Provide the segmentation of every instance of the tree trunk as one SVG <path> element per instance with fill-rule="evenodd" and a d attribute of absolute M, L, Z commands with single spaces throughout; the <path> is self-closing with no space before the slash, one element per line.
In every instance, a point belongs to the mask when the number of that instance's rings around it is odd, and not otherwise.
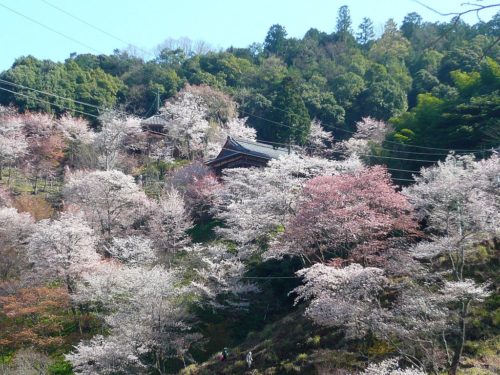
<path fill-rule="evenodd" d="M 465 302 L 462 302 L 462 309 L 459 322 L 461 334 L 459 340 L 457 347 L 455 349 L 451 363 L 449 371 L 448 370 L 449 375 L 456 375 L 461 358 L 465 341 L 466 324 L 465 320 L 468 312 L 469 301 Z"/>
<path fill-rule="evenodd" d="M 38 177 L 35 177 L 33 184 L 33 194 L 36 195 L 37 195 L 38 191 Z"/>

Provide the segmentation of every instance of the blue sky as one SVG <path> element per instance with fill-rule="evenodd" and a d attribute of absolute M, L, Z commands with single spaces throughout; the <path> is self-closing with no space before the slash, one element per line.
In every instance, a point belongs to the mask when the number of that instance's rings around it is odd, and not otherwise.
<path fill-rule="evenodd" d="M 31 54 L 38 58 L 62 61 L 72 52 L 83 53 L 111 53 L 115 48 L 124 49 L 127 45 L 76 20 L 50 6 L 48 2 L 125 41 L 142 49 L 150 51 L 167 38 L 187 37 L 193 40 L 203 40 L 215 47 L 224 48 L 231 46 L 244 47 L 254 42 L 262 42 L 270 26 L 278 22 L 286 27 L 289 36 L 300 37 L 311 27 L 328 32 L 334 31 L 338 7 L 345 4 L 349 6 L 355 29 L 365 15 L 373 20 L 377 31 L 381 31 L 386 19 L 393 17 L 399 25 L 406 14 L 415 10 L 427 21 L 448 21 L 451 17 L 441 17 L 411 0 L 249 0 L 245 1 L 235 0 L 79 0 L 0 0 L 0 71 L 8 69 L 17 57 Z M 458 11 L 463 0 L 421 0 L 442 12 Z M 71 41 L 1 6 L 6 6 L 27 17 L 75 40 Z M 482 19 L 488 21 L 495 14 L 494 10 L 481 12 Z M 471 13 L 465 20 L 470 23 L 477 23 L 477 17 Z"/>

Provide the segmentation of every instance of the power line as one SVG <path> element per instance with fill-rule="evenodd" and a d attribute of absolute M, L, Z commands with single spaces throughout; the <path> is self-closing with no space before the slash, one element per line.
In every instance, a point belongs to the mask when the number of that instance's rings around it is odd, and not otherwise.
<path fill-rule="evenodd" d="M 484 150 L 459 149 L 449 149 L 430 147 L 424 146 L 410 145 L 392 141 L 387 141 L 386 139 L 385 143 L 395 144 L 399 146 L 419 148 L 424 149 L 437 150 L 451 152 L 456 152 L 458 151 L 466 153 L 470 152 L 477 153 L 484 152 Z M 263 117 L 251 114 L 240 109 L 240 112 L 247 114 L 250 116 L 258 118 L 271 123 L 293 129 L 293 127 L 281 123 L 276 121 L 267 119 Z M 345 129 L 335 126 L 331 124 L 326 124 L 331 128 L 339 130 L 351 134 L 355 134 L 356 132 Z M 273 106 L 269 107 L 285 113 L 290 113 L 292 112 Z M 399 152 L 400 150 L 385 149 L 389 151 Z M 446 153 L 442 155 L 447 155 Z"/>
<path fill-rule="evenodd" d="M 35 92 L 65 100 L 88 106 L 106 111 L 110 109 L 101 107 L 91 104 L 64 97 L 44 91 L 35 89 L 30 87 L 14 83 L 6 80 L 0 79 L 0 82 L 14 86 L 34 91 Z M 2 90 L 6 91 L 48 104 L 55 105 L 61 108 L 76 112 L 93 117 L 98 118 L 98 116 L 54 103 L 43 100 L 3 88 Z M 371 157 L 387 159 L 434 163 L 437 161 L 431 160 L 401 158 L 368 154 L 359 154 L 359 156 Z M 291 128 L 293 127 L 258 116 L 260 118 L 285 127 Z M 419 173 L 418 171 L 402 170 L 387 168 L 390 170 L 403 171 L 413 173 Z M 346 152 L 336 151 L 332 151 L 332 152 L 346 155 Z M 270 145 L 263 145 L 261 146 L 274 149 L 274 147 Z M 273 142 L 271 143 L 286 145 L 285 143 Z M 128 114 L 124 112 L 117 112 L 124 114 Z M 166 136 L 162 133 L 156 133 L 159 134 Z M 242 111 L 240 112 L 247 113 Z"/>
<path fill-rule="evenodd" d="M 392 178 L 392 179 L 392 180 L 401 181 L 411 182 L 415 182 L 415 180 L 411 179 L 394 178 Z"/>
<path fill-rule="evenodd" d="M 52 28 L 1 3 L 0 6 L 1 6 L 8 10 L 57 34 L 94 51 L 98 53 L 103 53 L 90 46 L 75 39 Z M 46 4 L 71 17 L 123 43 L 130 44 L 122 39 L 84 20 L 45 0 L 41 0 Z M 484 152 L 484 150 L 451 149 L 439 148 L 404 144 L 397 142 L 389 141 L 385 141 L 386 143 L 390 143 L 406 147 L 410 147 L 433 150 L 480 153 Z M 240 110 L 241 112 L 253 117 L 258 118 L 271 123 L 293 129 L 293 127 Z M 329 126 L 335 129 L 353 134 L 356 133 L 330 124 Z M 385 149 L 385 150 L 395 152 L 416 153 L 418 152 L 413 152 L 398 150 Z M 270 107 L 289 114 L 290 112 L 277 107 L 272 106 Z M 72 99 L 64 98 L 68 101 Z M 147 52 L 139 47 L 142 51 Z M 427 153 L 419 153 L 423 155 Z"/>
<path fill-rule="evenodd" d="M 57 106 L 57 107 L 89 116 L 96 118 L 100 117 L 89 113 L 70 108 L 56 103 L 54 103 L 38 98 L 17 92 L 1 87 L 0 86 L 0 90 L 1 90 L 30 99 L 51 105 Z M 421 173 L 418 171 L 388 168 L 386 167 L 387 170 L 402 171 L 414 173 Z M 165 136 L 169 136 L 166 134 L 149 130 L 145 131 L 150 133 Z M 392 178 L 393 180 L 410 181 L 414 181 L 412 180 L 404 179 Z M 248 156 L 254 156 L 251 154 L 239 151 L 241 153 Z M 221 150 L 235 151 L 234 150 L 222 147 Z M 178 140 L 179 138 L 170 137 Z M 248 142 L 251 143 L 256 143 L 254 142 Z"/>
<path fill-rule="evenodd" d="M 104 108 L 87 103 L 78 101 L 68 98 L 62 97 L 58 95 L 43 91 L 35 89 L 22 85 L 17 84 L 1 79 L 0 81 L 11 85 L 24 88 L 32 91 L 51 96 L 65 100 L 71 101 L 79 104 L 91 106 L 91 107 L 104 110 L 109 110 Z M 98 116 L 82 111 L 74 109 L 34 97 L 10 90 L 1 87 L 2 90 L 31 99 L 61 108 L 96 118 L 98 118 Z M 371 157 L 388 159 L 399 160 L 422 162 L 426 162 L 435 163 L 435 161 L 418 159 L 399 158 L 386 156 L 382 156 L 367 154 L 359 154 L 359 156 Z M 417 171 L 404 170 L 400 169 L 401 170 L 385 167 L 389 170 L 403 171 L 413 173 L 421 173 Z M 346 155 L 346 152 L 336 151 L 331 152 L 336 153 Z M 155 134 L 159 134 L 164 136 L 167 134 L 149 131 L 151 133 Z M 270 145 L 263 145 L 261 146 L 266 147 L 274 149 L 274 147 Z M 248 143 L 252 143 L 251 141 Z M 277 144 L 277 142 L 273 142 Z"/>
<path fill-rule="evenodd" d="M 108 111 L 112 109 L 98 106 L 88 103 L 69 98 L 65 97 L 45 91 L 40 90 L 19 84 L 14 83 L 0 78 L 0 82 L 6 84 L 17 87 L 36 92 L 45 95 L 54 97 L 60 99 L 73 102 L 79 104 L 97 109 L 105 111 Z M 115 111 L 118 113 L 124 114 L 128 114 L 127 113 L 119 111 Z"/>
<path fill-rule="evenodd" d="M 422 173 L 420 171 L 408 170 L 404 169 L 390 168 L 386 167 L 386 169 L 393 171 L 398 171 L 412 173 L 418 174 Z"/>
<path fill-rule="evenodd" d="M 435 162 L 437 161 L 433 160 L 415 159 L 401 158 L 385 156 L 374 155 L 370 154 L 359 154 L 357 155 L 362 156 L 371 157 L 389 159 L 400 160 L 411 161 L 422 162 L 437 163 Z M 337 153 L 344 154 L 343 152 L 339 151 L 332 151 L 333 153 Z"/>
<path fill-rule="evenodd" d="M 40 0 L 51 7 L 84 24 L 110 37 L 126 45 L 130 45 L 138 49 L 143 52 L 147 55 L 153 55 L 152 53 L 144 49 L 134 45 L 122 39 L 121 38 L 106 31 L 97 26 L 96 26 L 77 16 L 57 6 L 46 0 Z"/>
<path fill-rule="evenodd" d="M 244 276 L 246 277 L 241 277 L 241 279 L 297 279 L 302 277 L 296 276 Z"/>
<path fill-rule="evenodd" d="M 28 16 L 9 7 L 1 3 L 0 2 L 0 6 L 19 16 L 24 18 L 52 32 L 57 34 L 62 37 L 80 45 L 93 51 L 99 54 L 104 54 L 103 52 L 96 49 L 82 42 L 81 42 L 74 38 L 56 30 L 51 27 L 44 24 Z"/>
<path fill-rule="evenodd" d="M 420 171 L 402 169 L 390 168 L 386 166 L 385 165 L 385 169 L 395 171 L 401 171 L 411 173 L 420 174 Z M 146 130 L 146 132 L 153 134 L 164 136 L 166 137 L 169 136 L 168 134 L 154 131 L 150 130 Z M 243 155 L 254 156 L 253 154 L 246 153 L 241 151 L 237 151 Z M 221 147 L 221 150 L 232 151 L 236 151 L 234 150 L 229 148 Z M 249 143 L 257 144 L 256 142 L 246 141 L 247 140 L 243 141 Z M 179 140 L 179 138 L 171 137 L 170 138 Z M 238 138 L 235 139 L 238 140 Z"/>
<path fill-rule="evenodd" d="M 74 109 L 55 103 L 50 102 L 33 96 L 31 96 L 17 92 L 4 88 L 5 87 L 0 87 L 0 91 L 1 90 L 30 99 L 44 103 L 51 105 L 53 105 L 69 111 L 77 112 L 78 113 L 96 118 L 99 118 L 99 116 L 78 110 Z"/>
<path fill-rule="evenodd" d="M 0 3 L 1 6 L 12 12 L 54 32 L 70 40 L 86 47 L 98 53 L 103 53 L 90 46 L 64 34 L 41 23 L 36 20 L 21 13 Z M 111 34 L 64 10 L 56 6 L 45 0 L 41 0 L 46 4 L 91 27 L 121 42 L 128 44 L 127 42 Z M 387 143 L 392 143 L 400 146 L 447 151 L 479 152 L 484 152 L 484 150 L 448 149 L 436 148 L 421 146 L 403 144 L 398 142 L 384 141 Z M 240 110 L 240 112 L 276 125 L 293 129 L 293 127 L 244 111 Z M 64 98 L 59 96 L 23 86 L 24 88 L 32 90 L 75 102 L 84 105 L 94 106 L 90 104 L 81 102 L 67 98 Z M 398 150 L 384 149 L 393 152 L 413 153 L 418 154 L 426 154 L 430 155 L 430 153 L 421 153 Z M 330 127 L 352 134 L 356 132 L 354 132 L 334 126 L 330 124 Z M 277 107 L 272 106 L 270 107 L 289 114 L 290 112 Z M 3 81 L 10 84 L 17 85 L 7 81 Z"/>

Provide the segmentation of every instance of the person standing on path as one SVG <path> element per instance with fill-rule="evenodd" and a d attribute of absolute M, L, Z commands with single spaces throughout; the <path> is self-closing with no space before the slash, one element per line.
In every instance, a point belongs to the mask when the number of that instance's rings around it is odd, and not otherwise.
<path fill-rule="evenodd" d="M 252 354 L 252 353 L 250 350 L 246 355 L 246 359 L 245 359 L 248 366 L 248 368 L 249 370 L 251 366 L 253 361 Z"/>

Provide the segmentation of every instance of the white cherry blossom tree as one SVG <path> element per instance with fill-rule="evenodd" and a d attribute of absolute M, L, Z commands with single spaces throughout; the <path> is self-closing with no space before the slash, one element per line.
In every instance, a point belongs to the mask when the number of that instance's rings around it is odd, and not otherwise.
<path fill-rule="evenodd" d="M 19 116 L 14 116 L 4 116 L 0 117 L 0 181 L 2 178 L 3 168 L 7 166 L 11 166 L 28 152 L 28 143 L 23 132 L 23 127 L 24 125 Z"/>
<path fill-rule="evenodd" d="M 59 280 L 63 282 L 70 294 L 74 293 L 76 280 L 87 270 L 92 269 L 101 258 L 96 251 L 97 238 L 88 224 L 79 216 L 63 213 L 58 220 L 43 220 L 37 223 L 27 245 L 28 257 L 32 264 L 35 275 L 40 277 L 44 280 Z"/>
<path fill-rule="evenodd" d="M 98 153 L 98 159 L 101 166 L 104 170 L 109 170 L 114 169 L 117 165 L 119 153 L 124 150 L 126 138 L 140 132 L 140 121 L 137 117 L 128 116 L 124 117 L 112 112 L 108 112 L 100 117 L 102 125 L 101 131 L 95 135 L 94 146 Z"/>
<path fill-rule="evenodd" d="M 135 219 L 134 215 L 147 200 L 143 191 L 137 186 L 132 177 L 114 169 L 107 171 L 95 171 L 91 172 L 83 171 L 77 171 L 69 175 L 63 190 L 63 194 L 66 202 L 77 206 L 82 209 L 89 223 L 103 235 L 109 236 L 113 233 L 125 230 L 132 225 Z"/>

